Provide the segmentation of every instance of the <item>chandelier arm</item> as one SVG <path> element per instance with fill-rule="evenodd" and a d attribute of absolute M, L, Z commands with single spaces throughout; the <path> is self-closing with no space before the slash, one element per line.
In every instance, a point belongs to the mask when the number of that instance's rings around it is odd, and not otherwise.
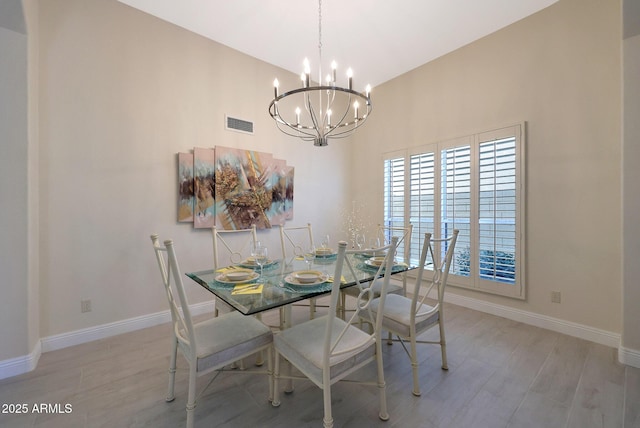
<path fill-rule="evenodd" d="M 344 112 L 342 116 L 335 126 L 331 127 L 330 131 L 326 133 L 327 136 L 332 135 L 332 133 L 335 129 L 339 129 L 340 127 L 350 110 L 350 108 L 352 97 L 350 94 L 349 97 L 347 104 L 347 108 L 343 110 L 345 111 Z"/>
<path fill-rule="evenodd" d="M 316 134 L 305 131 L 307 129 L 312 129 L 308 127 L 301 127 L 291 124 L 283 119 L 279 116 L 275 116 L 271 115 L 275 119 L 277 127 L 280 131 L 290 136 L 297 137 L 302 139 L 306 141 L 314 141 Z"/>
<path fill-rule="evenodd" d="M 298 137 L 302 134 L 307 135 L 310 140 L 314 140 L 315 134 L 304 131 L 307 129 L 312 129 L 314 128 L 304 127 L 298 126 L 286 121 L 282 117 L 279 113 L 276 107 L 276 102 L 275 100 L 270 104 L 269 112 L 272 117 L 276 122 L 278 129 L 287 134 L 288 135 Z M 287 130 L 282 128 L 281 125 L 283 125 L 297 132 L 296 133 L 286 132 Z M 274 111 L 272 113 L 272 107 Z"/>
<path fill-rule="evenodd" d="M 309 115 L 313 124 L 313 129 L 315 129 L 317 133 L 319 133 L 318 137 L 324 137 L 324 133 L 323 126 L 324 120 L 321 127 L 318 122 L 318 118 L 314 109 L 310 101 L 310 97 L 309 96 L 307 101 L 308 103 L 307 111 L 309 112 Z"/>
<path fill-rule="evenodd" d="M 278 129 L 285 134 L 291 136 L 299 138 L 303 140 L 304 141 L 314 141 L 315 137 L 311 134 L 304 133 L 299 131 L 295 132 L 290 131 L 293 129 L 288 127 L 283 129 L 281 125 L 277 125 Z"/>
<path fill-rule="evenodd" d="M 368 113 L 367 115 L 362 117 L 357 120 L 359 121 L 348 122 L 336 128 L 344 130 L 334 133 L 328 138 L 344 138 L 348 136 L 352 133 L 365 122 L 368 117 Z"/>
<path fill-rule="evenodd" d="M 348 136 L 352 133 L 366 121 L 366 117 L 361 119 L 360 119 L 356 122 L 349 122 L 340 127 L 337 128 L 340 129 L 347 128 L 340 132 L 337 132 L 331 135 L 330 138 L 344 138 Z M 350 126 L 350 129 L 345 127 Z"/>

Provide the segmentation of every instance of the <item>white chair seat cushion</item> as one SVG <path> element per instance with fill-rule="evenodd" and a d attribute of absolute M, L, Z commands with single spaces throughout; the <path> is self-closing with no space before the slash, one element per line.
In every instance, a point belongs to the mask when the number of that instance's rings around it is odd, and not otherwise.
<path fill-rule="evenodd" d="M 326 329 L 327 317 L 323 316 L 294 326 L 289 329 L 284 330 L 274 336 L 274 345 L 278 351 L 283 356 L 319 386 L 322 382 L 323 353 L 324 339 Z M 331 372 L 330 376 L 333 382 L 339 380 L 341 374 L 351 368 L 358 366 L 375 358 L 375 338 L 354 326 L 350 325 L 348 329 L 334 352 L 347 351 L 334 356 L 330 360 Z M 339 318 L 334 318 L 332 329 L 332 340 L 337 337 L 347 324 Z"/>
<path fill-rule="evenodd" d="M 384 316 L 382 324 L 383 329 L 389 330 L 403 337 L 409 337 L 410 333 L 410 321 L 411 299 L 400 295 L 392 294 L 394 295 L 387 295 L 384 308 Z M 434 307 L 424 304 L 420 309 L 415 318 L 416 332 L 420 332 L 424 330 L 429 326 L 437 322 L 439 318 L 439 311 Z M 376 299 L 371 302 L 371 310 L 376 314 L 380 299 Z"/>
<path fill-rule="evenodd" d="M 387 288 L 387 294 L 404 294 L 404 290 L 402 286 L 394 283 L 390 281 Z M 381 293 L 381 288 L 383 283 L 382 279 L 379 278 L 375 280 L 371 288 L 373 292 L 374 297 L 379 297 Z M 341 289 L 343 292 L 348 295 L 356 298 L 359 294 L 359 290 L 357 286 L 352 286 Z"/>
<path fill-rule="evenodd" d="M 219 368 L 232 362 L 251 354 L 256 347 L 265 346 L 272 342 L 273 334 L 267 326 L 253 317 L 243 315 L 237 312 L 232 312 L 198 323 L 194 325 L 197 345 L 197 371 Z"/>

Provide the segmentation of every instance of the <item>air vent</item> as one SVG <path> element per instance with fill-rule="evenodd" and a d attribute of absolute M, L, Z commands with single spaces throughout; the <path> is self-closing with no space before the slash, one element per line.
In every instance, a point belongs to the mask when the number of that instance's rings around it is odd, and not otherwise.
<path fill-rule="evenodd" d="M 252 134 L 254 133 L 254 126 L 253 122 L 248 121 L 231 117 L 225 115 L 225 127 L 226 129 L 245 133 Z"/>

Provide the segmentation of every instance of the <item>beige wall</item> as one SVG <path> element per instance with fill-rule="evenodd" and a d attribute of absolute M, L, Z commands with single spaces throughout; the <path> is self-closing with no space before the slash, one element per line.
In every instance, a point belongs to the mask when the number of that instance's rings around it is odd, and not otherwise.
<path fill-rule="evenodd" d="M 40 268 L 41 334 L 45 337 L 167 310 L 148 235 L 157 231 L 162 239 L 174 238 L 183 271 L 208 268 L 211 258 L 211 232 L 176 223 L 176 153 L 199 147 L 228 146 L 269 152 L 295 166 L 294 220 L 290 224 L 313 223 L 318 234 L 331 233 L 337 240 L 341 223 L 337 207 L 345 204 L 349 160 L 345 142 L 334 143 L 322 150 L 277 132 L 267 109 L 273 93 L 272 82 L 277 75 L 283 87 L 297 85 L 298 77 L 145 14 L 113 0 L 58 0 L 40 2 L 40 213 L 41 259 Z M 224 130 L 224 113 L 255 122 L 255 136 Z M 210 294 L 187 282 L 194 303 L 212 298 Z M 259 235 L 277 250 L 276 229 Z M 80 299 L 92 299 L 93 312 L 81 314 Z"/>
<path fill-rule="evenodd" d="M 624 268 L 623 273 L 624 283 L 623 314 L 624 325 L 622 339 L 622 347 L 635 355 L 640 365 L 640 308 L 638 302 L 640 302 L 640 255 L 640 182 L 640 124 L 640 59 L 640 8 L 639 2 L 631 3 L 625 0 L 625 7 L 627 3 L 635 5 L 624 12 L 633 12 L 636 22 L 625 29 L 625 33 L 634 34 L 624 40 L 624 116 L 623 125 L 624 157 L 623 193 L 624 201 Z"/>
<path fill-rule="evenodd" d="M 451 292 L 616 333 L 621 332 L 621 176 L 621 63 L 621 14 L 619 1 L 579 0 L 562 0 L 547 9 L 410 72 L 374 89 L 374 112 L 370 121 L 355 138 L 359 161 L 354 164 L 354 189 L 357 194 L 377 195 L 370 208 L 381 215 L 381 153 L 424 144 L 527 121 L 527 274 L 526 278 L 527 298 L 525 302 L 453 288 Z M 562 304 L 550 304 L 551 290 L 562 291 Z"/>
<path fill-rule="evenodd" d="M 0 336 L 3 344 L 0 348 L 0 360 L 21 356 L 30 353 L 28 311 L 28 257 L 27 236 L 28 232 L 27 209 L 27 186 L 28 176 L 26 168 L 27 162 L 28 133 L 27 106 L 27 38 L 26 34 L 0 26 L 0 100 L 0 161 L 0 199 L 2 206 L 0 210 L 0 264 L 2 297 L 0 301 Z"/>

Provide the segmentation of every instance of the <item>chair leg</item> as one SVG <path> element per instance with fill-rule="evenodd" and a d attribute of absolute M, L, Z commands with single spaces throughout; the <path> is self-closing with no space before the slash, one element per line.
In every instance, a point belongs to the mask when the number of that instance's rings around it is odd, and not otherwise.
<path fill-rule="evenodd" d="M 315 298 L 311 298 L 309 301 L 310 317 L 310 319 L 314 319 L 315 317 L 316 309 Z"/>
<path fill-rule="evenodd" d="M 376 346 L 376 351 L 377 373 L 379 393 L 380 403 L 379 418 L 384 421 L 388 421 L 389 417 L 387 406 L 386 393 L 386 384 L 384 376 L 384 370 L 382 356 L 382 349 L 380 341 L 378 339 Z"/>
<path fill-rule="evenodd" d="M 280 356 L 277 350 L 274 349 L 274 370 L 272 384 L 272 398 L 271 402 L 273 407 L 280 407 L 279 392 L 279 388 L 280 366 Z"/>
<path fill-rule="evenodd" d="M 264 363 L 264 358 L 263 351 L 261 351 L 257 353 L 255 362 L 255 366 L 261 367 Z M 262 321 L 262 316 L 261 314 L 257 314 L 256 317 L 259 321 Z"/>
<path fill-rule="evenodd" d="M 169 374 L 168 391 L 166 399 L 167 402 L 172 402 L 175 398 L 174 392 L 175 378 L 176 369 L 177 351 L 178 343 L 176 338 L 174 337 L 172 341 L 172 346 L 170 360 Z"/>
<path fill-rule="evenodd" d="M 194 413 L 196 405 L 197 405 L 196 400 L 196 372 L 195 361 L 190 364 L 189 379 L 188 396 L 186 408 L 187 414 L 186 428 L 193 428 L 195 423 L 194 418 Z"/>
<path fill-rule="evenodd" d="M 421 395 L 418 376 L 418 370 L 417 349 L 417 345 L 416 341 L 415 334 L 413 334 L 410 339 L 411 354 L 410 356 L 412 369 L 413 381 L 413 390 L 412 392 L 414 396 L 419 396 Z"/>
<path fill-rule="evenodd" d="M 387 345 L 391 345 L 393 344 L 392 333 L 390 332 L 388 332 Z"/>
<path fill-rule="evenodd" d="M 268 348 L 266 352 L 267 352 L 267 368 L 269 387 L 269 398 L 268 396 L 269 401 L 273 403 L 274 398 L 273 371 L 273 363 L 272 352 L 271 348 Z"/>
<path fill-rule="evenodd" d="M 331 387 L 330 382 L 325 382 L 323 389 L 324 412 L 323 425 L 324 428 L 333 428 L 334 424 L 333 421 L 331 405 Z"/>
<path fill-rule="evenodd" d="M 446 352 L 446 343 L 444 326 L 442 320 L 437 324 L 439 324 L 440 334 L 440 341 L 442 360 L 442 366 L 441 366 L 443 370 L 448 370 L 448 366 Z"/>

